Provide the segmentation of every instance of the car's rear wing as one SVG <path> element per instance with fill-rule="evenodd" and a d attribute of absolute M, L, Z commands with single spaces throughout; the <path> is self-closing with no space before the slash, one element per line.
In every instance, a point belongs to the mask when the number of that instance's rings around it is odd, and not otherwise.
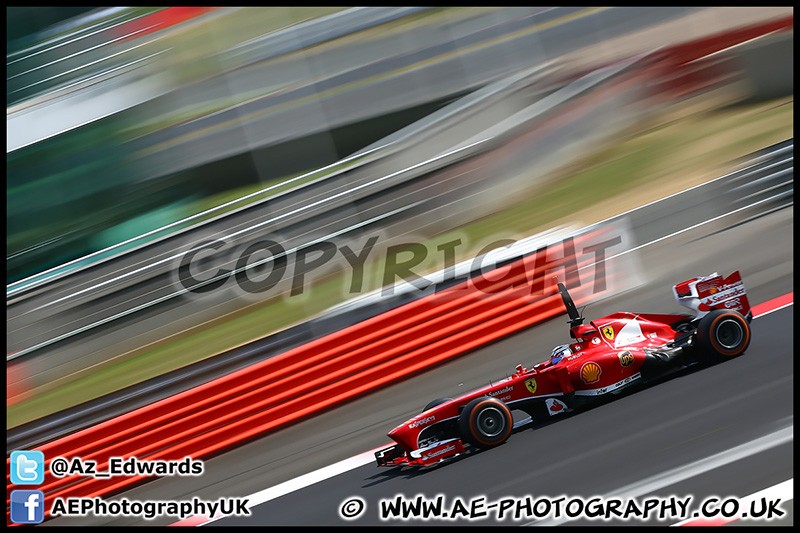
<path fill-rule="evenodd" d="M 695 311 L 699 318 L 715 309 L 728 309 L 735 310 L 747 318 L 751 318 L 750 307 L 743 282 L 738 270 L 726 278 L 724 278 L 716 272 L 708 276 L 695 278 L 682 282 L 673 286 L 673 292 L 676 299 L 680 304 Z"/>

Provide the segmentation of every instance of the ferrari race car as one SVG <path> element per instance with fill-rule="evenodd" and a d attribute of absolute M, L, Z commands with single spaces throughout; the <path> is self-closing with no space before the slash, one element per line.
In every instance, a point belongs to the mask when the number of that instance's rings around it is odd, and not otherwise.
<path fill-rule="evenodd" d="M 556 347 L 548 360 L 527 369 L 520 364 L 512 376 L 455 398 L 438 398 L 426 405 L 421 413 L 393 429 L 387 435 L 397 443 L 375 453 L 378 466 L 389 467 L 402 466 L 427 467 L 462 454 L 470 448 L 484 449 L 500 445 L 508 439 L 514 429 L 535 419 L 562 414 L 604 397 L 617 394 L 631 385 L 643 383 L 700 362 L 713 362 L 742 355 L 750 343 L 752 315 L 743 283 L 738 271 L 725 278 L 717 274 L 688 280 L 673 286 L 673 294 L 678 302 L 694 311 L 695 315 L 615 313 L 585 324 L 566 287 L 558 282 L 558 288 L 569 318 L 569 333 L 574 342 Z M 529 416 L 514 424 L 511 409 L 521 411 Z"/>

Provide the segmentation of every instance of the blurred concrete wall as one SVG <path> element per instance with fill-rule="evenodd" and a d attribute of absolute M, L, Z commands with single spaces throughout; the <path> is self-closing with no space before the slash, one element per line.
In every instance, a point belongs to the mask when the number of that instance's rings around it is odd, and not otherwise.
<path fill-rule="evenodd" d="M 743 76 L 750 93 L 747 101 L 761 101 L 793 94 L 794 89 L 793 66 L 793 31 L 786 31 L 773 34 L 752 40 L 724 51 L 721 53 L 731 57 L 742 71 Z"/>

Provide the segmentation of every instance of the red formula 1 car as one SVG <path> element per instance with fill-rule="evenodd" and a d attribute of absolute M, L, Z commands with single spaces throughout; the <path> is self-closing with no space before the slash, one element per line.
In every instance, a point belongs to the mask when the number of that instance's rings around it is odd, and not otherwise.
<path fill-rule="evenodd" d="M 556 347 L 548 360 L 528 369 L 519 364 L 512 376 L 485 387 L 455 398 L 440 398 L 429 403 L 419 414 L 387 433 L 397 444 L 375 453 L 378 466 L 430 466 L 463 453 L 471 447 L 481 449 L 500 445 L 508 439 L 514 429 L 535 419 L 565 413 L 605 396 L 617 394 L 630 385 L 645 382 L 702 361 L 711 361 L 740 356 L 750 344 L 750 323 L 752 316 L 743 283 L 738 271 L 725 278 L 717 274 L 685 281 L 674 286 L 673 293 L 678 302 L 695 311 L 695 315 L 615 313 L 585 324 L 566 288 L 559 282 L 558 287 L 569 318 L 570 334 L 574 342 Z M 527 413 L 528 417 L 514 424 L 511 409 Z"/>

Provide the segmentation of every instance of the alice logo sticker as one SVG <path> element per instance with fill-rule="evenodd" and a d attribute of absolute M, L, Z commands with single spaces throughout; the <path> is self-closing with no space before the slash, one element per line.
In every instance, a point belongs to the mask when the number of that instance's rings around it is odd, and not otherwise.
<path fill-rule="evenodd" d="M 537 389 L 537 383 L 535 379 L 530 379 L 525 382 L 525 385 L 527 389 L 531 394 L 535 394 Z"/>
<path fill-rule="evenodd" d="M 634 358 L 633 354 L 629 351 L 623 351 L 618 354 L 619 359 L 621 366 L 626 367 L 630 366 L 634 362 Z"/>
<path fill-rule="evenodd" d="M 605 338 L 609 340 L 610 341 L 614 339 L 615 334 L 613 329 L 612 326 L 606 326 L 602 328 L 602 332 Z"/>
<path fill-rule="evenodd" d="M 583 381 L 588 384 L 592 384 L 598 382 L 602 373 L 601 367 L 596 363 L 591 361 L 584 364 L 581 368 L 580 372 L 580 376 Z"/>

